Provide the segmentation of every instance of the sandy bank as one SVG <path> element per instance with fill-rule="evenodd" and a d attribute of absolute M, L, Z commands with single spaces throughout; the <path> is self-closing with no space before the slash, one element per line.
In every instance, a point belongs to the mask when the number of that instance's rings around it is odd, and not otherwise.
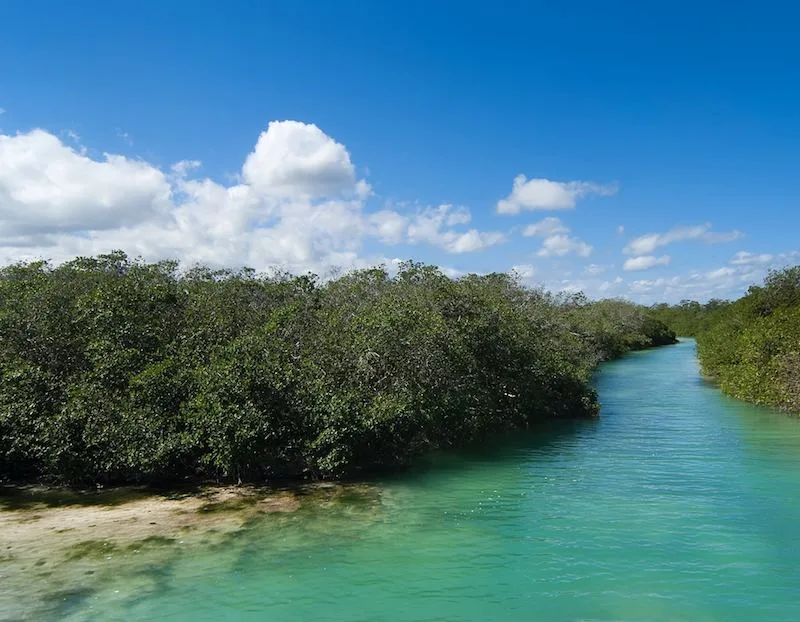
<path fill-rule="evenodd" d="M 54 611 L 69 599 L 91 591 L 95 584 L 113 582 L 112 569 L 119 570 L 121 565 L 152 564 L 167 559 L 178 550 L 196 546 L 215 546 L 257 521 L 290 516 L 305 507 L 322 507 L 339 503 L 355 494 L 374 498 L 375 489 L 361 485 L 316 484 L 290 490 L 279 490 L 249 487 L 208 487 L 166 494 L 139 489 L 119 489 L 81 495 L 31 490 L 0 496 L 0 620 L 37 617 L 44 610 Z"/>

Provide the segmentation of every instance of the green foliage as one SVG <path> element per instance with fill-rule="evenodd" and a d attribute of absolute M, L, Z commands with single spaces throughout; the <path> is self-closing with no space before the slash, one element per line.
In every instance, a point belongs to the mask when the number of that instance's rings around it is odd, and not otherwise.
<path fill-rule="evenodd" d="M 0 478 L 42 478 L 73 483 L 157 481 L 188 476 L 229 479 L 332 478 L 402 466 L 424 451 L 465 444 L 493 433 L 526 427 L 543 418 L 593 416 L 599 407 L 588 380 L 596 363 L 633 349 L 674 342 L 674 334 L 635 305 L 621 301 L 590 303 L 579 297 L 563 299 L 525 288 L 506 274 L 471 275 L 454 282 L 433 267 L 407 262 L 394 277 L 381 268 L 359 271 L 320 285 L 313 276 L 259 275 L 246 269 L 237 272 L 200 267 L 181 273 L 174 262 L 145 263 L 118 253 L 80 259 L 55 267 L 43 262 L 13 265 L 0 270 Z"/>
<path fill-rule="evenodd" d="M 658 320 L 675 332 L 678 336 L 694 337 L 706 330 L 713 324 L 715 315 L 731 304 L 729 301 L 713 299 L 704 304 L 694 301 L 684 300 L 678 305 L 669 305 L 665 303 L 658 304 L 649 308 L 648 312 L 651 317 Z"/>
<path fill-rule="evenodd" d="M 609 299 L 590 303 L 577 304 L 570 314 L 578 330 L 594 343 L 596 351 L 603 360 L 616 358 L 629 351 L 676 343 L 676 334 L 662 322 L 652 316 L 642 307 L 621 299 Z"/>
<path fill-rule="evenodd" d="M 791 412 L 800 412 L 800 266 L 770 273 L 763 286 L 753 286 L 743 298 L 716 311 L 710 315 L 707 325 L 698 335 L 698 354 L 704 373 L 718 382 L 722 390 L 735 397 L 759 404 L 767 405 Z"/>

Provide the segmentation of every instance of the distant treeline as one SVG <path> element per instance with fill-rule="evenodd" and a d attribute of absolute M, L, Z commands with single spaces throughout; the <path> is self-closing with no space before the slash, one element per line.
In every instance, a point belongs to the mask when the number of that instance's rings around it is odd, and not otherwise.
<path fill-rule="evenodd" d="M 558 296 L 526 287 L 507 274 L 471 275 L 453 281 L 431 266 L 406 262 L 393 277 L 383 267 L 355 272 L 324 283 L 311 276 L 261 275 L 251 270 L 229 271 L 199 267 L 183 272 L 175 262 L 145 263 L 119 252 L 53 266 L 41 261 L 0 268 L 0 479 L 53 481 L 77 484 L 108 482 L 160 482 L 182 478 L 241 480 L 335 478 L 402 466 L 424 451 L 462 445 L 490 434 L 527 426 L 544 418 L 594 416 L 599 406 L 589 378 L 597 363 L 635 349 L 675 342 L 675 335 L 641 307 L 617 299 L 591 303 L 581 296 Z"/>
<path fill-rule="evenodd" d="M 791 412 L 800 413 L 800 266 L 770 272 L 763 285 L 750 287 L 747 295 L 734 302 L 712 301 L 705 305 L 685 301 L 676 306 L 658 305 L 650 309 L 651 315 L 674 329 L 678 335 L 697 336 L 698 354 L 703 372 L 719 383 L 721 389 L 732 396 L 755 403 L 774 407 Z"/>

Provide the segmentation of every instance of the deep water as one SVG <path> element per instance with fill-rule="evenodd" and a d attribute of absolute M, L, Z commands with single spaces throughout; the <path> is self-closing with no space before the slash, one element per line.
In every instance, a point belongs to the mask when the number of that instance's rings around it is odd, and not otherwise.
<path fill-rule="evenodd" d="M 556 424 L 469 452 L 439 456 L 403 476 L 379 482 L 374 491 L 305 507 L 295 513 L 263 515 L 241 532 L 212 547 L 174 545 L 169 553 L 133 564 L 112 557 L 98 563 L 119 565 L 113 584 L 90 584 L 73 594 L 51 596 L 48 606 L 52 618 L 83 620 L 267 620 L 362 621 L 545 620 L 800 620 L 800 420 L 733 401 L 700 379 L 692 340 L 678 345 L 637 353 L 603 366 L 595 379 L 602 403 L 600 419 Z"/>

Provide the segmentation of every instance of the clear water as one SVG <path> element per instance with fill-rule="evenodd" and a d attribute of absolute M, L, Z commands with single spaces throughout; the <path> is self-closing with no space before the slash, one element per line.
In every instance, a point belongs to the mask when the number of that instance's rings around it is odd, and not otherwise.
<path fill-rule="evenodd" d="M 800 422 L 796 419 L 726 399 L 700 379 L 691 340 L 676 346 L 632 355 L 603 367 L 596 379 L 603 407 L 600 420 L 549 426 L 535 433 L 458 456 L 449 455 L 400 478 L 380 482 L 377 493 L 280 516 L 268 515 L 220 546 L 182 549 L 150 566 L 121 566 L 113 583 L 57 603 L 54 618 L 141 620 L 399 620 L 429 621 L 476 620 L 800 620 Z"/>

